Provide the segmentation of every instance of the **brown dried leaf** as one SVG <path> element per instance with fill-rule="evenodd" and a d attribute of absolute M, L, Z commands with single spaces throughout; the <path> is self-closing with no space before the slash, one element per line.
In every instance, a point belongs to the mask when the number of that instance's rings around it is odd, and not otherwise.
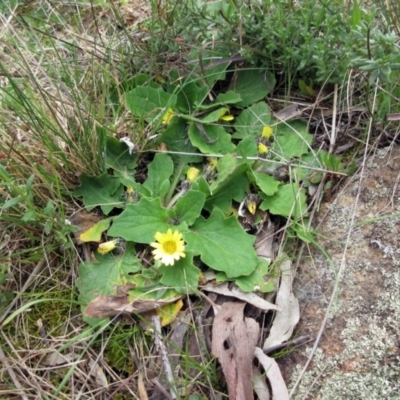
<path fill-rule="evenodd" d="M 90 358 L 89 361 L 90 375 L 94 377 L 97 384 L 101 387 L 106 387 L 108 386 L 108 382 L 105 374 L 103 369 L 95 359 Z"/>
<path fill-rule="evenodd" d="M 292 292 L 292 284 L 293 274 L 291 261 L 288 260 L 283 262 L 280 267 L 281 271 L 281 280 L 276 299 L 276 303 L 279 309 L 276 313 L 269 335 L 265 341 L 263 348 L 265 349 L 282 343 L 288 340 L 291 336 L 295 327 L 298 322 L 300 317 L 299 302 Z"/>
<path fill-rule="evenodd" d="M 45 358 L 41 363 L 41 365 L 48 366 L 55 366 L 70 363 L 79 358 L 79 355 L 73 352 L 69 353 L 65 355 L 62 354 L 57 351 L 54 351 Z"/>
<path fill-rule="evenodd" d="M 102 218 L 94 213 L 90 213 L 83 209 L 79 211 L 69 218 L 70 222 L 74 225 L 78 227 L 78 230 L 74 234 L 78 244 L 82 244 L 83 243 L 79 238 L 80 235 L 85 232 L 101 220 Z"/>
<path fill-rule="evenodd" d="M 253 365 L 253 377 L 252 381 L 253 385 L 253 388 L 258 397 L 258 400 L 270 400 L 271 396 L 270 397 L 270 392 L 266 381 L 265 378 L 265 374 L 261 374 L 261 373 L 257 367 Z"/>
<path fill-rule="evenodd" d="M 86 308 L 85 313 L 87 316 L 97 318 L 111 317 L 120 314 L 138 313 L 139 314 L 153 310 L 174 302 L 181 298 L 183 296 L 176 296 L 172 298 L 164 300 L 137 300 L 130 302 L 127 295 L 110 295 L 106 296 L 100 296 L 91 301 Z"/>
<path fill-rule="evenodd" d="M 256 347 L 254 352 L 254 356 L 258 359 L 264 370 L 271 386 L 272 392 L 272 396 L 274 400 L 289 400 L 289 394 L 285 383 L 282 376 L 278 365 L 274 359 L 269 357 L 265 355 L 262 349 L 258 347 Z"/>
<path fill-rule="evenodd" d="M 229 283 L 223 283 L 218 285 L 209 284 L 202 286 L 203 290 L 216 293 L 221 295 L 233 297 L 246 302 L 264 311 L 275 310 L 279 310 L 279 307 L 265 300 L 259 296 L 254 293 L 248 293 L 242 292 L 239 288 L 235 287 L 229 288 Z"/>
<path fill-rule="evenodd" d="M 221 307 L 215 318 L 213 326 L 213 334 L 212 351 L 213 355 L 217 357 L 221 365 L 227 382 L 230 399 L 241 400 L 253 400 L 252 375 L 252 363 L 254 355 L 254 351 L 259 338 L 260 328 L 257 322 L 251 318 L 245 318 L 243 314 L 245 303 L 240 303 L 226 302 Z"/>
<path fill-rule="evenodd" d="M 263 224 L 262 229 L 259 230 L 256 235 L 255 249 L 258 256 L 263 258 L 270 262 L 273 257 L 273 251 L 272 247 L 273 243 L 273 237 L 275 226 L 271 221 L 267 221 L 269 222 Z"/>

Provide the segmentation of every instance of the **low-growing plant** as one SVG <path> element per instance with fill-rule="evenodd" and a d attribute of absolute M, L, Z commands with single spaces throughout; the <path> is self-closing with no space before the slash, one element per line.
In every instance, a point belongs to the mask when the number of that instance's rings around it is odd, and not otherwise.
<path fill-rule="evenodd" d="M 254 246 L 255 235 L 271 215 L 282 216 L 294 222 L 307 219 L 306 189 L 309 185 L 319 183 L 327 166 L 334 172 L 345 172 L 340 159 L 323 151 L 316 154 L 311 147 L 312 137 L 305 122 L 297 121 L 279 121 L 274 118 L 270 109 L 263 99 L 275 85 L 274 75 L 254 69 L 237 71 L 224 92 L 214 96 L 210 90 L 218 81 L 226 82 L 228 62 L 209 69 L 207 79 L 202 79 L 193 73 L 181 78 L 174 70 L 166 82 L 157 83 L 149 75 L 140 75 L 130 82 L 131 88 L 124 95 L 124 102 L 133 115 L 146 123 L 156 136 L 140 148 L 127 137 L 120 138 L 108 137 L 104 151 L 104 170 L 100 176 L 81 175 L 81 186 L 72 193 L 82 199 L 87 211 L 99 207 L 106 217 L 79 236 L 83 242 L 101 242 L 105 234 L 107 239 L 99 245 L 96 260 L 81 264 L 78 285 L 82 302 L 86 305 L 98 296 L 128 292 L 130 302 L 143 298 L 155 300 L 173 298 L 180 294 L 194 293 L 204 279 L 202 274 L 208 270 L 214 271 L 217 282 L 234 281 L 244 291 L 273 291 L 268 262 L 257 256 Z M 301 231 L 304 238 L 305 225 L 295 223 L 293 228 Z M 161 149 L 152 157 L 153 149 L 158 145 Z"/>

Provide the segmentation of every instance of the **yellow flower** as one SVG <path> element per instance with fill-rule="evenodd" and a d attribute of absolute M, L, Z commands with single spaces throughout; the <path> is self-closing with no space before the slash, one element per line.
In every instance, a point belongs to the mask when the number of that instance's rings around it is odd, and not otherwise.
<path fill-rule="evenodd" d="M 171 120 L 175 114 L 174 110 L 171 108 L 169 108 L 164 115 L 162 119 L 162 124 L 167 125 L 168 125 Z"/>
<path fill-rule="evenodd" d="M 268 153 L 268 148 L 265 144 L 261 143 L 259 143 L 258 146 L 258 152 L 260 155 L 264 155 Z"/>
<path fill-rule="evenodd" d="M 218 120 L 221 120 L 227 122 L 234 120 L 234 116 L 230 114 L 229 115 L 229 111 L 227 108 L 226 110 L 222 116 L 218 118 L 220 119 Z"/>
<path fill-rule="evenodd" d="M 267 140 L 271 138 L 273 134 L 273 128 L 270 126 L 266 125 L 265 127 L 264 125 L 261 136 Z"/>
<path fill-rule="evenodd" d="M 168 229 L 167 233 L 163 233 L 157 232 L 155 235 L 155 239 L 158 241 L 149 244 L 156 249 L 152 251 L 155 260 L 161 260 L 161 263 L 167 266 L 169 265 L 173 265 L 175 261 L 180 259 L 180 257 L 185 258 L 185 252 L 184 254 L 185 247 L 184 242 L 182 239 L 182 233 Z"/>
<path fill-rule="evenodd" d="M 101 254 L 106 254 L 115 249 L 117 244 L 118 244 L 118 239 L 114 239 L 114 240 L 109 241 L 99 244 L 97 251 Z"/>
<path fill-rule="evenodd" d="M 198 176 L 199 176 L 200 172 L 200 170 L 199 169 L 194 167 L 190 167 L 187 172 L 186 175 L 187 180 L 191 182 L 195 181 Z"/>

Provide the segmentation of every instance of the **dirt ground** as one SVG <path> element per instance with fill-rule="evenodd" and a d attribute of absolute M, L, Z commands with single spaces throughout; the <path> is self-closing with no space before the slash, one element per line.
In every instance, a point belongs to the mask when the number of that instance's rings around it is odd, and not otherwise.
<path fill-rule="evenodd" d="M 310 248 L 307 259 L 301 263 L 294 285 L 294 293 L 300 300 L 301 318 L 296 335 L 309 335 L 315 339 L 325 314 L 340 266 L 344 262 L 344 270 L 340 283 L 340 288 L 316 354 L 294 395 L 293 399 L 321 399 L 325 400 L 350 399 L 376 400 L 381 399 L 400 399 L 400 248 L 399 244 L 400 230 L 400 147 L 392 147 L 379 150 L 367 160 L 364 172 L 359 172 L 347 181 L 343 190 L 329 203 L 322 206 L 318 216 L 319 242 L 330 256 L 331 262 L 317 248 Z M 296 381 L 311 351 L 313 342 L 280 359 L 280 366 L 290 390 Z"/>

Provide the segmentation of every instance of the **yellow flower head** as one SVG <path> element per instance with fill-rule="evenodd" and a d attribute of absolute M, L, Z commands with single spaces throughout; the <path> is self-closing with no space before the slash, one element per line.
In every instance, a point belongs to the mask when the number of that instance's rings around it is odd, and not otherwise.
<path fill-rule="evenodd" d="M 227 122 L 234 120 L 234 116 L 230 114 L 228 109 L 226 109 L 226 110 L 222 116 L 220 118 L 219 116 L 219 120 Z"/>
<path fill-rule="evenodd" d="M 265 144 L 261 143 L 259 143 L 258 146 L 258 152 L 260 155 L 264 155 L 268 153 L 268 148 Z"/>
<path fill-rule="evenodd" d="M 180 259 L 180 257 L 185 258 L 185 252 L 184 254 L 185 247 L 184 242 L 182 239 L 182 233 L 168 229 L 167 233 L 163 233 L 157 232 L 155 235 L 155 239 L 158 241 L 150 243 L 150 246 L 156 248 L 152 252 L 155 260 L 161 260 L 161 263 L 167 266 L 169 265 L 173 265 L 175 261 Z"/>
<path fill-rule="evenodd" d="M 171 108 L 169 108 L 164 115 L 162 119 L 162 124 L 167 125 L 168 125 L 171 120 L 175 114 L 174 110 Z"/>
<path fill-rule="evenodd" d="M 190 167 L 187 172 L 186 175 L 187 180 L 190 182 L 191 182 L 195 181 L 198 176 L 199 176 L 200 172 L 200 170 L 199 169 L 194 167 Z"/>
<path fill-rule="evenodd" d="M 115 249 L 117 244 L 118 244 L 118 239 L 114 239 L 114 240 L 109 241 L 99 244 L 97 251 L 101 254 L 106 254 Z"/>
<path fill-rule="evenodd" d="M 267 140 L 271 138 L 273 134 L 273 128 L 270 126 L 266 125 L 265 127 L 264 125 L 261 136 Z"/>

